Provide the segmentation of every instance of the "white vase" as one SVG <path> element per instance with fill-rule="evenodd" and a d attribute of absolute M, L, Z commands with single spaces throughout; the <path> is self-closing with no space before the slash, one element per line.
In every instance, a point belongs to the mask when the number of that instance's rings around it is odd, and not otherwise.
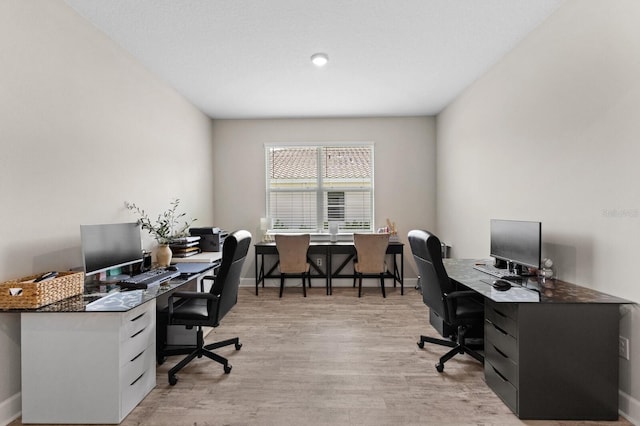
<path fill-rule="evenodd" d="M 156 252 L 156 258 L 158 267 L 166 267 L 170 265 L 172 258 L 172 252 L 170 246 L 165 244 L 162 244 L 157 247 Z"/>
<path fill-rule="evenodd" d="M 339 224 L 336 222 L 329 222 L 329 226 L 330 240 L 332 242 L 336 242 L 337 240 L 337 236 L 339 229 Z"/>

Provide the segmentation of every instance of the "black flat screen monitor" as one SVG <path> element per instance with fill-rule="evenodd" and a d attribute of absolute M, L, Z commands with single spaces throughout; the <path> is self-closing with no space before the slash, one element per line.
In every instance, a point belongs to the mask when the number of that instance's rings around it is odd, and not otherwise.
<path fill-rule="evenodd" d="M 497 259 L 513 263 L 520 266 L 536 268 L 540 268 L 541 250 L 541 222 L 506 220 L 492 219 L 490 224 L 491 244 L 491 256 Z"/>
<path fill-rule="evenodd" d="M 82 254 L 85 272 L 87 276 L 92 275 L 115 268 L 134 264 L 142 261 L 142 245 L 140 227 L 136 222 L 132 223 L 105 224 L 95 225 L 80 225 L 81 232 Z"/>

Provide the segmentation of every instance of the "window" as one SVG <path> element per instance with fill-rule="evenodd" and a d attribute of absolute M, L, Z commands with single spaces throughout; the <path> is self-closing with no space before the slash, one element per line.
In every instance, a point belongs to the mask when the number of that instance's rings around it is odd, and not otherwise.
<path fill-rule="evenodd" d="M 267 214 L 271 220 L 270 230 L 297 232 L 327 232 L 330 222 L 336 222 L 340 232 L 373 231 L 373 144 L 328 144 L 326 145 L 269 145 L 265 146 L 266 170 Z"/>
<path fill-rule="evenodd" d="M 345 192 L 333 191 L 335 192 L 328 192 L 327 195 L 328 217 L 328 221 L 345 221 Z"/>

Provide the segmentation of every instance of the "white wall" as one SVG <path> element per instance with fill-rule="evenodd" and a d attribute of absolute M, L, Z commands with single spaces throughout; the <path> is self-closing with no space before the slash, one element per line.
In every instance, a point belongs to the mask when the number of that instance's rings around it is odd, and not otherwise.
<path fill-rule="evenodd" d="M 405 242 L 408 231 L 414 228 L 431 228 L 435 226 L 435 119 L 431 117 L 406 117 L 398 118 L 310 119 L 238 120 L 214 120 L 214 186 L 215 200 L 214 215 L 219 223 L 215 225 L 231 230 L 244 227 L 256 236 L 260 235 L 259 222 L 266 212 L 264 144 L 282 142 L 312 142 L 369 141 L 375 143 L 375 220 L 377 226 L 384 226 L 387 217 L 396 222 L 401 240 Z M 405 253 L 405 276 L 415 278 L 415 274 L 407 246 Z M 255 276 L 253 256 L 251 251 L 245 275 L 251 277 Z"/>
<path fill-rule="evenodd" d="M 0 217 L 0 282 L 52 269 L 63 270 L 81 265 L 79 224 L 133 221 L 137 218 L 124 208 L 124 200 L 139 203 L 154 215 L 165 209 L 172 197 L 181 197 L 184 209 L 203 222 L 212 222 L 211 121 L 136 62 L 131 57 L 60 1 L 4 0 L 0 3 L 0 196 L 2 202 Z M 0 312 L 0 425 L 20 411 L 20 331 L 18 314 Z"/>
<path fill-rule="evenodd" d="M 438 233 L 452 243 L 454 257 L 487 257 L 489 250 L 489 218 L 542 220 L 544 254 L 555 261 L 559 278 L 639 302 L 640 292 L 634 272 L 640 250 L 640 168 L 637 163 L 640 152 L 640 2 L 633 0 L 568 0 L 553 15 L 487 74 L 476 82 L 438 117 Z M 640 312 L 637 307 L 622 308 L 621 334 L 631 338 L 631 362 L 620 360 L 621 410 L 640 423 Z"/>

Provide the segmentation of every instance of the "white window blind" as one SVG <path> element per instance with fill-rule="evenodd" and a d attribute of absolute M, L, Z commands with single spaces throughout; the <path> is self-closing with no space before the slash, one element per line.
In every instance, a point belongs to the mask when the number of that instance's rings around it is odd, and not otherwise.
<path fill-rule="evenodd" d="M 373 144 L 333 144 L 331 145 L 305 145 L 301 146 L 285 145 L 267 145 L 265 150 L 266 162 L 266 174 L 267 210 L 270 220 L 270 230 L 281 232 L 327 232 L 329 221 L 338 223 L 339 230 L 343 232 L 366 231 L 373 231 Z"/>

